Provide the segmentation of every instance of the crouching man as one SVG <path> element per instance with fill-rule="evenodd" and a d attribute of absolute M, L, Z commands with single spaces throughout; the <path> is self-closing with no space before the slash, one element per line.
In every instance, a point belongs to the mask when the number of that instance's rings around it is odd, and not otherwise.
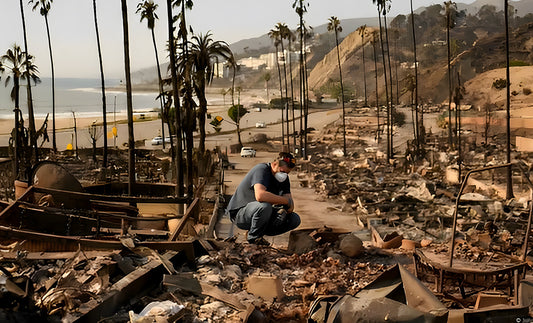
<path fill-rule="evenodd" d="M 293 230 L 300 225 L 300 218 L 294 211 L 294 205 L 290 190 L 290 181 L 288 175 L 295 166 L 295 158 L 289 153 L 280 152 L 277 158 L 272 163 L 261 163 L 252 168 L 247 174 L 237 188 L 228 205 L 227 210 L 233 223 L 242 230 L 248 230 L 247 239 L 249 243 L 260 245 L 269 245 L 263 235 L 274 236 Z"/>

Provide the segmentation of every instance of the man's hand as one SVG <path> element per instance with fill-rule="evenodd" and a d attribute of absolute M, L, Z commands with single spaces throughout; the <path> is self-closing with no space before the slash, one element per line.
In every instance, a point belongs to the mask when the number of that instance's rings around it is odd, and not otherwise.
<path fill-rule="evenodd" d="M 292 213 L 294 209 L 294 204 L 293 200 L 291 196 L 287 196 L 287 211 L 288 213 Z"/>
<path fill-rule="evenodd" d="M 272 223 L 275 227 L 279 227 L 283 226 L 286 222 L 287 218 L 287 211 L 283 208 L 281 208 L 277 209 L 276 207 L 277 211 L 274 215 L 274 217 L 272 221 Z"/>

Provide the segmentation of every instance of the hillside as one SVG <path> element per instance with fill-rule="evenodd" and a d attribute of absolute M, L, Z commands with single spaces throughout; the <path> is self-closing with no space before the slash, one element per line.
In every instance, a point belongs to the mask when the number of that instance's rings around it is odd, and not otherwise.
<path fill-rule="evenodd" d="M 504 109 L 506 105 L 506 92 L 505 88 L 501 89 L 497 89 L 492 86 L 494 81 L 501 79 L 505 79 L 506 75 L 506 68 L 499 68 L 482 73 L 465 83 L 465 101 L 469 102 L 477 107 L 483 108 L 486 103 L 494 104 L 495 108 Z M 510 67 L 510 76 L 511 84 L 510 88 L 511 94 L 511 110 L 517 110 L 533 107 L 533 83 L 533 66 L 525 66 L 521 67 Z M 529 115 L 533 114 L 531 111 Z"/>
<path fill-rule="evenodd" d="M 269 37 L 267 33 L 258 37 L 243 40 L 230 44 L 230 47 L 234 54 L 238 55 L 244 53 L 246 48 L 247 53 L 256 51 L 262 53 L 272 52 L 275 48 L 272 41 Z M 377 17 L 372 18 L 354 18 L 341 20 L 341 25 L 343 26 L 343 30 L 340 34 L 340 38 L 345 37 L 354 31 L 360 26 L 365 24 L 368 26 L 376 26 L 378 23 Z M 314 35 L 319 34 L 327 33 L 327 21 L 323 24 L 318 26 L 312 26 Z"/>
<path fill-rule="evenodd" d="M 452 64 L 452 76 L 455 85 L 459 76 L 462 84 L 482 73 L 505 66 L 505 36 L 501 27 L 473 16 L 466 16 L 460 25 L 451 31 L 451 38 L 455 45 Z M 447 47 L 445 42 L 432 44 L 431 39 L 438 40 L 446 37 L 441 27 L 434 23 L 417 37 L 417 47 L 419 67 L 419 96 L 424 103 L 440 103 L 448 100 L 448 84 Z M 389 28 L 389 34 L 403 35 L 395 39 L 391 37 L 391 58 L 393 81 L 393 98 L 396 102 L 396 96 L 400 95 L 400 103 L 409 104 L 409 93 L 401 92 L 405 86 L 403 80 L 410 74 L 414 73 L 413 69 L 407 68 L 413 64 L 412 45 L 406 23 L 400 25 L 400 29 Z M 358 32 L 353 32 L 344 39 L 340 45 L 342 71 L 345 87 L 354 88 L 356 97 L 360 98 L 364 97 L 364 86 L 361 38 Z M 516 28 L 511 27 L 510 40 L 510 60 L 513 65 L 533 65 L 533 22 L 528 22 Z M 310 72 L 309 83 L 311 89 L 318 89 L 329 80 L 338 81 L 339 77 L 338 72 L 336 50 L 334 49 Z M 375 102 L 375 75 L 373 49 L 365 38 L 365 62 L 367 95 L 369 102 Z M 383 89 L 383 59 L 378 48 L 378 86 Z M 420 20 L 432 21 L 424 11 L 420 16 Z M 380 92 L 380 101 L 386 101 Z M 493 16 L 498 18 L 499 11 Z M 530 13 L 527 17 L 532 18 Z"/>

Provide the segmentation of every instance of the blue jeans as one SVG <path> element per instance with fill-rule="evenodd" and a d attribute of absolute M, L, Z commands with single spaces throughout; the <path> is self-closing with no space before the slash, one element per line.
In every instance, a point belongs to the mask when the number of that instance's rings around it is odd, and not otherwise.
<path fill-rule="evenodd" d="M 279 235 L 294 229 L 300 225 L 301 221 L 299 215 L 293 212 L 288 214 L 285 223 L 277 226 L 272 223 L 271 219 L 275 218 L 277 210 L 269 203 L 260 202 L 254 201 L 239 209 L 234 218 L 231 219 L 241 230 L 248 230 L 247 240 L 253 240 L 259 238 L 265 235 L 272 236 Z"/>

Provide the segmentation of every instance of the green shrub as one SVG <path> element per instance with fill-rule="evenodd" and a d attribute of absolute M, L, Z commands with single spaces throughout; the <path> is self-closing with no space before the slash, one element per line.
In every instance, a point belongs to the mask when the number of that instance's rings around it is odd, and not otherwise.
<path fill-rule="evenodd" d="M 281 98 L 274 98 L 270 100 L 270 107 L 276 109 L 283 109 L 287 103 L 289 105 L 290 99 L 291 98 L 285 97 Z"/>
<path fill-rule="evenodd" d="M 392 116 L 393 124 L 399 127 L 401 127 L 405 124 L 406 116 L 404 112 L 398 111 L 396 108 L 393 112 Z"/>
<path fill-rule="evenodd" d="M 526 62 L 518 60 L 511 60 L 509 63 L 509 64 L 511 67 L 514 66 L 529 66 L 530 64 Z"/>
<path fill-rule="evenodd" d="M 526 95 L 530 95 L 532 92 L 533 91 L 529 88 L 523 88 L 523 94 Z"/>
<path fill-rule="evenodd" d="M 492 87 L 497 89 L 500 90 L 506 88 L 507 84 L 507 83 L 506 79 L 501 78 L 496 80 L 495 80 L 492 85 Z"/>

